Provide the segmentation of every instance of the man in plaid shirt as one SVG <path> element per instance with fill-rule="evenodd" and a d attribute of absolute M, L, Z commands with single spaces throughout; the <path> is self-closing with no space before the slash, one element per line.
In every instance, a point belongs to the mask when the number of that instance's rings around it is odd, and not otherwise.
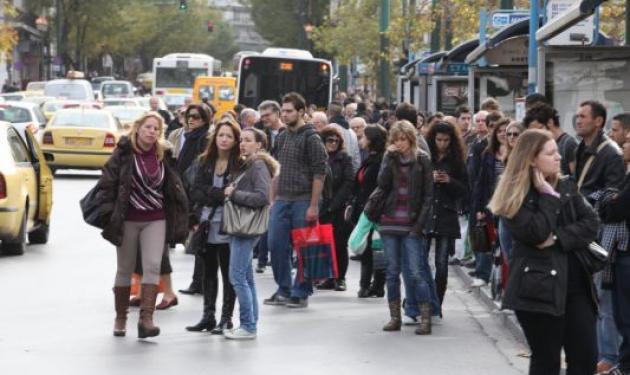
<path fill-rule="evenodd" d="M 281 116 L 288 129 L 277 136 L 277 158 L 281 165 L 280 174 L 274 182 L 272 192 L 273 204 L 271 210 L 268 234 L 268 242 L 274 279 L 278 286 L 277 291 L 263 303 L 269 305 L 285 305 L 292 308 L 300 308 L 307 307 L 307 299 L 313 292 L 311 280 L 305 279 L 301 283 L 296 279 L 292 286 L 291 279 L 292 257 L 291 230 L 315 224 L 319 216 L 319 203 L 324 186 L 328 157 L 323 143 L 311 124 L 305 124 L 303 119 L 306 109 L 305 99 L 297 93 L 288 93 L 283 97 Z"/>

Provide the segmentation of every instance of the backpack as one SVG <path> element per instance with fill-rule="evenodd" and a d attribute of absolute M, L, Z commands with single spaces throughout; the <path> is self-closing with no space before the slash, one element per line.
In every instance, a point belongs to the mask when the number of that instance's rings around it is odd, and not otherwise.
<path fill-rule="evenodd" d="M 331 168 L 326 161 L 325 168 L 325 176 L 324 185 L 322 193 L 322 199 L 325 201 L 330 201 L 333 196 L 333 174 Z M 309 159 L 306 145 L 310 137 L 316 136 L 321 143 L 321 139 L 318 133 L 311 127 L 304 130 L 305 132 L 305 136 L 303 148 L 304 155 L 304 159 L 307 160 Z M 277 143 L 277 150 L 283 149 L 284 143 L 284 138 L 282 138 L 283 144 Z"/>

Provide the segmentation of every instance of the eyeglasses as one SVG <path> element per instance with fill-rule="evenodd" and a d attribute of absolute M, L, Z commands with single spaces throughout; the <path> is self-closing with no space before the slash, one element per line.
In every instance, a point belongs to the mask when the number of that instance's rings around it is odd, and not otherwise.
<path fill-rule="evenodd" d="M 196 120 L 200 120 L 201 118 L 202 117 L 198 114 L 190 114 L 186 117 L 189 119 Z"/>
<path fill-rule="evenodd" d="M 511 138 L 512 137 L 516 138 L 517 137 L 521 134 L 518 132 L 508 132 L 507 131 L 506 136 Z"/>
<path fill-rule="evenodd" d="M 339 141 L 337 138 L 326 138 L 325 142 L 328 143 L 332 143 L 336 144 L 340 142 Z"/>

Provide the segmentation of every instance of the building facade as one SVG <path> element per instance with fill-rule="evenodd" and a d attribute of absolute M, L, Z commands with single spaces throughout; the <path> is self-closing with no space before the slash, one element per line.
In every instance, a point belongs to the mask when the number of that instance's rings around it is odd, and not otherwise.
<path fill-rule="evenodd" d="M 269 42 L 260 36 L 256 30 L 256 27 L 251 15 L 251 6 L 247 5 L 240 1 L 236 0 L 209 0 L 208 6 L 222 12 L 224 21 L 230 24 L 235 33 L 236 43 L 240 51 L 253 51 L 260 52 L 269 46 Z"/>

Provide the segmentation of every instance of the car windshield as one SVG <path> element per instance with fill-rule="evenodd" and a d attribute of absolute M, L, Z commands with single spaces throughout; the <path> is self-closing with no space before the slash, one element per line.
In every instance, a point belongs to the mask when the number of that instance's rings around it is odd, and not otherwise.
<path fill-rule="evenodd" d="M 102 91 L 103 95 L 125 95 L 130 94 L 130 90 L 128 85 L 127 84 L 119 83 L 104 83 L 102 86 Z"/>
<path fill-rule="evenodd" d="M 107 107 L 108 106 L 126 106 L 137 107 L 138 105 L 139 104 L 135 101 L 129 100 L 112 100 L 108 99 L 103 102 L 103 105 Z"/>
<path fill-rule="evenodd" d="M 111 109 L 110 112 L 122 122 L 129 122 L 134 121 L 140 117 L 146 112 L 144 109 L 136 107 L 137 108 L 131 107 L 121 108 Z"/>
<path fill-rule="evenodd" d="M 109 118 L 106 113 L 98 112 L 68 111 L 59 111 L 50 125 L 53 127 L 77 127 L 100 128 L 110 128 L 110 123 Z"/>
<path fill-rule="evenodd" d="M 32 120 L 30 111 L 26 109 L 17 107 L 11 107 L 13 106 L 6 107 L 0 106 L 0 121 L 5 121 L 13 123 L 21 123 L 28 122 Z"/>
<path fill-rule="evenodd" d="M 56 84 L 48 84 L 45 89 L 45 95 L 58 98 L 63 98 L 75 100 L 90 100 L 94 99 L 89 96 L 83 85 L 76 83 L 58 83 Z"/>

